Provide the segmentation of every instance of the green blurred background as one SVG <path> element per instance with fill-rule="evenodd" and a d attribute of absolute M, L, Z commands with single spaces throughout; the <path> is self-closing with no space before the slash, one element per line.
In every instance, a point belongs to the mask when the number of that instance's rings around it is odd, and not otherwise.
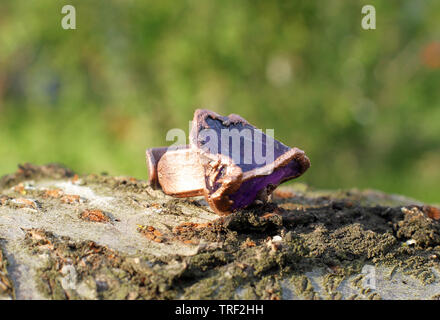
<path fill-rule="evenodd" d="M 209 108 L 221 114 L 238 113 L 260 128 L 274 128 L 276 137 L 285 143 L 305 150 L 312 161 L 312 168 L 299 180 L 317 188 L 374 188 L 394 193 L 399 193 L 429 202 L 440 202 L 440 1 L 363 1 L 341 0 L 322 1 L 202 0 L 198 1 L 86 0 L 2 0 L 0 6 L 0 175 L 15 171 L 17 164 L 25 162 L 37 163 L 60 162 L 81 173 L 101 172 L 147 179 L 144 151 L 148 147 L 167 145 L 165 135 L 171 127 L 186 130 L 195 108 Z M 375 5 L 377 15 L 377 30 L 366 31 L 361 28 L 361 7 L 367 4 Z M 75 5 L 77 16 L 77 30 L 63 30 L 61 9 L 65 4 Z"/>

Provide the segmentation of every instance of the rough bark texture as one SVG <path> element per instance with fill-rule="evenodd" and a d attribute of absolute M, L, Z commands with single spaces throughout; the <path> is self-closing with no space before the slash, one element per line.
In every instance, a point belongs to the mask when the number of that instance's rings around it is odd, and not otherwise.
<path fill-rule="evenodd" d="M 406 198 L 370 191 L 317 191 L 300 184 L 276 190 L 272 203 L 254 206 L 222 218 L 214 214 L 201 198 L 178 200 L 151 189 L 146 182 L 127 177 L 112 177 L 100 175 L 77 176 L 70 170 L 57 165 L 37 166 L 25 164 L 14 174 L 3 177 L 0 181 L 0 298 L 11 299 L 296 299 L 428 299 L 440 297 L 439 275 L 440 242 L 439 209 Z"/>

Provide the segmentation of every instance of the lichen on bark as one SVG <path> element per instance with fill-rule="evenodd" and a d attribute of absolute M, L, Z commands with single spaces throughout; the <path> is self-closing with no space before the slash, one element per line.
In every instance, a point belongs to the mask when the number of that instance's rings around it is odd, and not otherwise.
<path fill-rule="evenodd" d="M 37 166 L 27 164 L 19 167 L 19 171 L 0 179 L 0 266 L 0 290 L 7 298 L 92 299 L 347 299 L 436 298 L 440 293 L 438 282 L 440 259 L 440 228 L 436 208 L 405 198 L 373 191 L 319 191 L 300 184 L 276 190 L 272 202 L 264 205 L 255 205 L 225 217 L 216 216 L 202 198 L 175 199 L 149 187 L 146 182 L 129 177 L 113 177 L 105 175 L 75 175 L 73 171 L 57 165 Z M 365 265 L 375 268 L 376 288 L 365 287 Z M 13 263 L 6 264 L 6 255 Z"/>

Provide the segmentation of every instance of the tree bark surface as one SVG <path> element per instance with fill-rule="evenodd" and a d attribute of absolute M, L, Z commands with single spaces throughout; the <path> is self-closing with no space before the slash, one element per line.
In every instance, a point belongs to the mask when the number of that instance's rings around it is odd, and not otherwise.
<path fill-rule="evenodd" d="M 299 184 L 276 189 L 271 203 L 256 205 L 223 218 L 214 214 L 202 198 L 175 199 L 153 189 L 144 181 L 128 177 L 114 177 L 94 174 L 79 176 L 59 165 L 37 166 L 25 163 L 16 172 L 0 179 L 0 298 L 7 299 L 436 299 L 440 297 L 440 244 L 439 209 L 411 199 L 370 190 L 351 190 L 321 191 Z"/>

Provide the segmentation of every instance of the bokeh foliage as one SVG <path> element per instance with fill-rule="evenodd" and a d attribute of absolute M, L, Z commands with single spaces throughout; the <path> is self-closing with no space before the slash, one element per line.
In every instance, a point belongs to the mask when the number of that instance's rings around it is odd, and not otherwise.
<path fill-rule="evenodd" d="M 318 188 L 376 188 L 395 193 L 400 193 L 431 202 L 440 202 L 440 1 L 370 1 L 332 0 L 328 1 L 196 0 L 185 1 L 107 0 L 82 1 L 78 0 L 7 0 L 0 3 L 0 175 L 14 171 L 18 162 L 60 162 L 80 172 L 104 172 L 147 178 L 144 154 L 146 147 L 166 145 L 165 137 L 169 128 L 181 128 L 186 131 L 195 108 L 208 108 L 223 114 L 238 113 L 260 128 L 275 128 L 275 136 L 286 144 L 303 148 L 311 158 L 312 167 L 301 180 Z M 377 13 L 377 30 L 367 32 L 361 28 L 361 7 L 366 4 L 375 5 Z M 63 30 L 61 9 L 64 4 L 75 5 L 77 14 L 77 30 Z"/>

